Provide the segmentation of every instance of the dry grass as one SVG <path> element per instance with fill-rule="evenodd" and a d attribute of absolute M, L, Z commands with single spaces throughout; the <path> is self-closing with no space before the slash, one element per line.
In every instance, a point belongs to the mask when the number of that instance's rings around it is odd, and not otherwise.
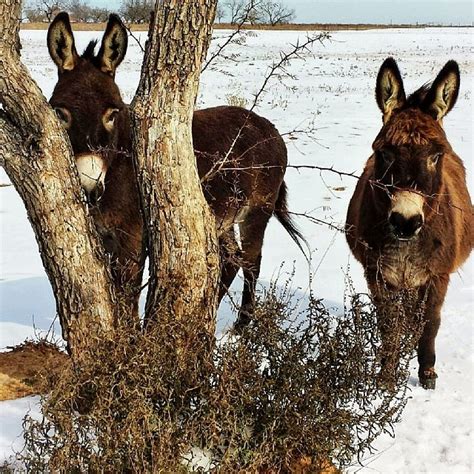
<path fill-rule="evenodd" d="M 240 29 L 247 30 L 308 31 L 329 31 L 352 30 L 391 29 L 389 28 L 424 28 L 433 26 L 435 25 L 418 25 L 396 24 L 386 25 L 388 24 L 338 24 L 317 23 L 313 24 L 289 24 L 273 26 L 267 25 L 243 25 Z M 75 31 L 104 31 L 107 23 L 74 23 L 73 27 Z M 49 23 L 45 22 L 40 22 L 36 23 L 21 23 L 21 29 L 28 30 L 45 30 L 49 27 Z M 132 24 L 128 25 L 132 31 L 148 31 L 148 24 Z M 235 29 L 235 26 L 227 23 L 213 25 L 215 30 L 231 29 Z"/>
<path fill-rule="evenodd" d="M 209 355 L 197 358 L 193 347 L 183 359 L 183 348 L 175 345 L 188 330 L 185 323 L 166 318 L 145 333 L 124 328 L 97 340 L 92 339 L 80 362 L 49 378 L 50 393 L 43 398 L 43 420 L 25 419 L 25 449 L 22 461 L 27 472 L 184 472 L 183 457 L 199 447 L 209 454 L 215 472 L 229 473 L 248 472 L 263 473 L 290 472 L 337 473 L 332 463 L 343 468 L 363 457 L 379 434 L 391 430 L 406 402 L 405 394 L 409 363 L 418 335 L 419 324 L 411 324 L 397 304 L 392 306 L 402 317 L 395 318 L 399 363 L 391 365 L 392 374 L 380 377 L 383 354 L 373 306 L 360 295 L 349 296 L 344 315 L 332 316 L 319 300 L 311 298 L 307 309 L 300 313 L 292 304 L 287 290 L 282 292 L 273 285 L 258 302 L 253 322 L 240 336 L 226 337 Z"/>
<path fill-rule="evenodd" d="M 54 345 L 45 341 L 40 341 L 36 342 L 28 341 L 18 346 L 10 348 L 9 351 L 0 353 L 0 401 L 9 400 L 35 394 L 42 394 L 48 389 L 45 379 L 53 373 L 62 370 L 68 363 L 69 357 Z"/>

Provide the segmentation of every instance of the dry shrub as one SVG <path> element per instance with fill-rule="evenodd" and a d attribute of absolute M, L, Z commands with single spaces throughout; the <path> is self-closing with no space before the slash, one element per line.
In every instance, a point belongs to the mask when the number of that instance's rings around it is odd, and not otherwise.
<path fill-rule="evenodd" d="M 64 351 L 54 342 L 41 338 L 36 341 L 27 341 L 14 347 L 8 347 L 6 352 L 0 352 L 0 401 L 10 400 L 30 395 L 43 393 L 47 389 L 47 385 L 44 380 L 47 374 L 61 369 L 64 365 L 68 363 L 68 358 Z"/>
<path fill-rule="evenodd" d="M 90 340 L 90 350 L 77 366 L 69 366 L 61 376 L 51 378 L 51 394 L 43 398 L 43 418 L 40 422 L 26 417 L 24 425 L 25 449 L 20 458 L 28 472 L 186 472 L 197 468 L 185 467 L 184 460 L 200 447 L 207 455 L 213 472 L 319 472 L 328 466 L 328 459 L 342 468 L 362 458 L 380 433 L 391 431 L 405 404 L 409 362 L 420 330 L 419 307 L 406 312 L 406 295 L 391 304 L 392 322 L 397 325 L 398 363 L 392 364 L 390 378 L 380 376 L 381 359 L 385 359 L 373 306 L 366 296 L 352 294 L 348 299 L 343 315 L 335 316 L 318 300 L 311 296 L 305 309 L 297 310 L 286 287 L 282 292 L 273 284 L 258 301 L 253 323 L 239 335 L 227 335 L 204 357 L 196 358 L 195 349 L 190 350 L 187 364 L 178 363 L 186 349 L 176 347 L 176 342 L 188 329 L 178 321 L 161 322 L 145 334 L 124 329 L 118 330 L 113 339 Z"/>
<path fill-rule="evenodd" d="M 246 99 L 243 97 L 235 93 L 231 94 L 227 94 L 226 97 L 227 104 L 231 106 L 246 108 L 248 104 Z"/>

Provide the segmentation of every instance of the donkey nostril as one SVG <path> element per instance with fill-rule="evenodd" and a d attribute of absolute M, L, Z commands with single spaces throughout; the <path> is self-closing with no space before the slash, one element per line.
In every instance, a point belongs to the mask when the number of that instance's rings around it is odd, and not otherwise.
<path fill-rule="evenodd" d="M 422 215 L 418 214 L 409 218 L 407 218 L 401 214 L 397 212 L 393 212 L 389 218 L 389 222 L 394 233 L 397 238 L 406 239 L 414 237 L 418 230 L 422 227 L 423 223 L 423 219 Z"/>
<path fill-rule="evenodd" d="M 409 220 L 411 221 L 414 232 L 415 232 L 422 227 L 423 223 L 423 219 L 421 215 L 417 215 L 413 217 Z"/>
<path fill-rule="evenodd" d="M 399 213 L 398 212 L 394 212 L 390 214 L 389 221 L 390 225 L 395 229 L 397 229 L 403 227 L 403 224 L 405 220 L 403 216 Z"/>

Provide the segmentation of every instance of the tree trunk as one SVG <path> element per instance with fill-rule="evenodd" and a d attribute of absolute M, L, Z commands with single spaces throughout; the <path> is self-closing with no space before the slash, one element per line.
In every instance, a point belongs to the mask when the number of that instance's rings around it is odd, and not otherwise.
<path fill-rule="evenodd" d="M 217 288 L 219 270 L 215 221 L 202 193 L 192 143 L 191 126 L 201 67 L 210 41 L 217 0 L 194 1 L 167 0 L 156 2 L 156 14 L 151 22 L 140 82 L 133 104 L 133 126 L 135 158 L 145 221 L 150 262 L 150 277 L 146 309 L 147 328 L 170 318 L 182 324 L 182 339 L 176 342 L 178 359 L 185 347 L 188 354 L 198 354 L 212 343 L 215 326 Z"/>
<path fill-rule="evenodd" d="M 79 355 L 91 336 L 112 329 L 116 307 L 110 278 L 102 248 L 81 196 L 79 181 L 68 139 L 54 113 L 20 61 L 19 22 L 21 7 L 21 0 L 1 0 L 0 5 L 0 29 L 2 33 L 0 40 L 0 162 L 23 200 L 38 243 L 43 263 L 53 288 L 64 337 L 73 355 Z"/>

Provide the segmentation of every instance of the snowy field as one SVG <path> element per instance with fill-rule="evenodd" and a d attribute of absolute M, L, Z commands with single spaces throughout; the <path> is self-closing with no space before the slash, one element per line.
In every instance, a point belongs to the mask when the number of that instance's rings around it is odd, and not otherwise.
<path fill-rule="evenodd" d="M 445 128 L 453 148 L 463 159 L 467 169 L 470 190 L 473 194 L 472 86 L 473 82 L 472 29 L 415 29 L 333 33 L 331 41 L 315 45 L 312 51 L 292 62 L 288 69 L 292 76 L 273 80 L 255 111 L 273 121 L 281 133 L 316 127 L 314 137 L 296 133 L 287 140 L 290 164 L 295 165 L 314 165 L 359 173 L 371 150 L 371 144 L 381 126 L 381 116 L 374 99 L 375 76 L 382 62 L 388 55 L 397 59 L 408 92 L 431 80 L 450 58 L 459 62 L 461 70 L 461 90 L 457 105 L 445 120 Z M 437 340 L 437 370 L 439 377 L 436 391 L 426 391 L 417 385 L 416 364 L 413 364 L 410 399 L 393 439 L 387 436 L 377 440 L 378 453 L 365 459 L 364 467 L 356 465 L 350 472 L 374 473 L 472 473 L 473 385 L 473 257 L 453 276 L 443 311 L 442 325 Z M 53 297 L 41 263 L 36 243 L 22 204 L 12 186 L 0 188 L 1 270 L 0 293 L 0 347 L 16 344 L 40 330 L 49 330 L 55 315 Z M 307 295 L 310 270 L 314 274 L 312 285 L 316 294 L 326 299 L 331 306 L 340 307 L 343 301 L 345 273 L 349 272 L 358 291 L 366 291 L 362 268 L 351 257 L 343 235 L 337 231 L 300 217 L 297 222 L 313 249 L 311 269 L 289 237 L 274 219 L 267 230 L 263 252 L 261 283 L 268 282 L 277 275 L 283 280 L 295 269 L 293 284 L 301 296 Z M 235 55 L 237 61 L 219 60 L 203 74 L 198 105 L 202 107 L 228 103 L 231 97 L 242 99 L 250 106 L 268 68 L 303 33 L 259 31 L 248 35 L 244 44 L 230 46 L 225 55 Z M 290 209 L 297 213 L 310 213 L 313 217 L 341 225 L 356 182 L 354 178 L 341 178 L 336 174 L 307 169 L 288 169 L 286 179 L 290 195 Z M 22 31 L 23 59 L 48 99 L 56 81 L 56 69 L 49 57 L 46 45 L 46 31 Z M 0 403 L 0 459 L 7 457 L 20 447 L 21 420 L 27 410 L 37 411 L 35 397 L 16 401 Z M 142 51 L 131 38 L 128 54 L 117 74 L 117 81 L 127 101 L 132 99 L 138 80 Z M 76 34 L 76 44 L 80 51 L 100 33 L 80 32 Z M 219 329 L 223 331 L 231 315 L 228 303 L 219 312 Z M 227 32 L 218 31 L 214 43 L 214 47 Z M 236 292 L 240 291 L 242 282 L 240 277 L 233 287 Z M 8 179 L 1 169 L 0 184 L 8 183 Z"/>

